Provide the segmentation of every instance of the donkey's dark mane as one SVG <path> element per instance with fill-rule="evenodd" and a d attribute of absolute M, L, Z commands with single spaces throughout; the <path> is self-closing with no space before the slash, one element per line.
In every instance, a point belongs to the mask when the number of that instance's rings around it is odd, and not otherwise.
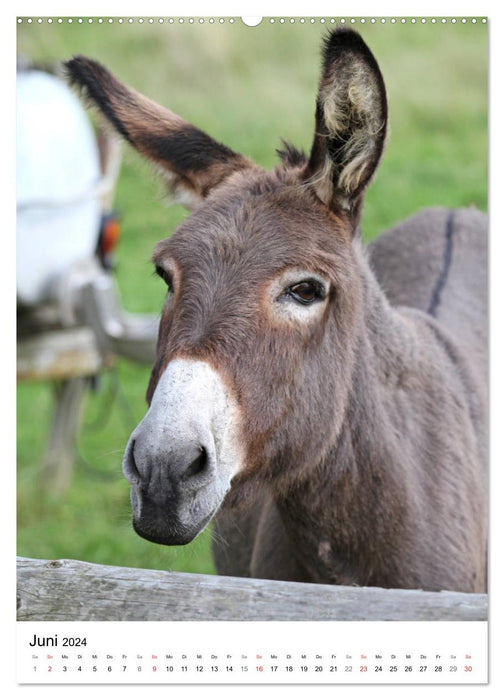
<path fill-rule="evenodd" d="M 307 161 L 307 157 L 304 151 L 297 148 L 288 142 L 282 139 L 283 149 L 277 149 L 277 153 L 284 165 L 288 167 L 297 167 L 304 166 Z"/>

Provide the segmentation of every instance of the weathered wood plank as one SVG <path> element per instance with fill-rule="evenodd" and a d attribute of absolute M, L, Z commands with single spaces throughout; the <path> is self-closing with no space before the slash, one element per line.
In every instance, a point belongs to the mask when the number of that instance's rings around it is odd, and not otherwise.
<path fill-rule="evenodd" d="M 99 351 L 92 330 L 85 327 L 52 330 L 34 335 L 27 338 L 19 338 L 17 345 L 17 381 L 38 381 L 71 379 L 75 377 L 90 376 L 97 374 L 106 366 L 114 364 L 114 356 L 110 353 L 106 355 Z"/>
<path fill-rule="evenodd" d="M 210 620 L 406 620 L 418 621 L 439 620 L 487 620 L 487 596 L 482 594 L 365 588 L 246 579 L 106 566 L 70 560 L 50 561 L 18 558 L 18 620 L 75 621 L 115 620 L 119 621 Z"/>

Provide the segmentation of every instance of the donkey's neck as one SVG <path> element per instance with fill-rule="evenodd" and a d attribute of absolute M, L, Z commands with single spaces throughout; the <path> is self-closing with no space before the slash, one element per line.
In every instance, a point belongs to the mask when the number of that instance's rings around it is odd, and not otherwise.
<path fill-rule="evenodd" d="M 277 506 L 291 538 L 293 548 L 311 580 L 349 584 L 388 586 L 388 581 L 400 582 L 402 557 L 417 510 L 415 470 L 409 468 L 411 460 L 418 459 L 419 429 L 425 422 L 429 392 L 425 387 L 426 376 L 433 382 L 443 383 L 442 370 L 433 371 L 431 351 L 437 353 L 428 321 L 420 312 L 392 310 L 362 255 L 360 262 L 364 309 L 351 390 L 346 407 L 346 416 L 336 442 L 324 459 L 285 493 L 276 498 Z"/>

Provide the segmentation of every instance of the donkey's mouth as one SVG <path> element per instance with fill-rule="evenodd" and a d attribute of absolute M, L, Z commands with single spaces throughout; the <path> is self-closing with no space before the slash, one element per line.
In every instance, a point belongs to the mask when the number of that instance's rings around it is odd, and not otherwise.
<path fill-rule="evenodd" d="M 201 494 L 199 499 L 195 500 L 194 496 L 188 500 L 184 499 L 170 498 L 165 501 L 154 499 L 137 487 L 131 486 L 131 501 L 133 513 L 132 525 L 136 533 L 143 538 L 153 543 L 171 546 L 188 544 L 196 538 L 205 528 L 215 515 L 223 500 L 217 493 Z"/>
<path fill-rule="evenodd" d="M 193 541 L 202 531 L 210 521 L 213 514 L 206 518 L 197 526 L 193 528 L 185 528 L 179 525 L 174 526 L 170 531 L 159 531 L 148 529 L 144 526 L 138 523 L 133 518 L 133 527 L 136 533 L 144 539 L 153 543 L 168 546 L 186 545 Z"/>

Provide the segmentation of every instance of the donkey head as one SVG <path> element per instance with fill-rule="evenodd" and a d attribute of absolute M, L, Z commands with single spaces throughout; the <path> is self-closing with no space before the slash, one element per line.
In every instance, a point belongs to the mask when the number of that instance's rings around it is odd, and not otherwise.
<path fill-rule="evenodd" d="M 177 116 L 122 84 L 98 63 L 78 56 L 66 64 L 70 75 L 118 132 L 161 171 L 171 191 L 193 212 L 171 237 L 158 243 L 153 258 L 156 271 L 168 287 L 161 318 L 156 359 L 147 393 L 149 411 L 130 437 L 123 463 L 123 472 L 130 483 L 134 527 L 141 536 L 158 543 L 181 544 L 191 541 L 206 525 L 224 501 L 235 504 L 253 493 L 259 483 L 267 480 L 273 490 L 285 488 L 302 473 L 319 463 L 336 439 L 345 411 L 361 314 L 361 288 L 352 239 L 358 228 L 363 192 L 372 177 L 382 153 L 386 131 L 386 100 L 383 80 L 374 57 L 358 35 L 346 29 L 330 34 L 324 44 L 322 74 L 316 105 L 315 135 L 309 158 L 288 145 L 280 154 L 281 164 L 267 173 Z"/>

